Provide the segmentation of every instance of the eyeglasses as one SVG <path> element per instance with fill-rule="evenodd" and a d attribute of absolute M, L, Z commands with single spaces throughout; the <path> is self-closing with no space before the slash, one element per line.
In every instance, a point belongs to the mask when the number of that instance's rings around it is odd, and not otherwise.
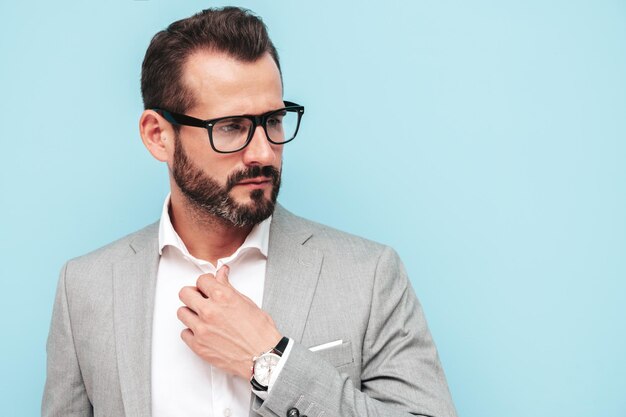
<path fill-rule="evenodd" d="M 157 108 L 152 109 L 160 114 L 171 124 L 207 128 L 210 143 L 213 150 L 219 153 L 233 153 L 244 149 L 250 142 L 257 127 L 262 126 L 269 142 L 279 145 L 292 141 L 295 137 L 299 129 L 301 119 L 304 112 L 304 107 L 292 102 L 284 101 L 284 108 L 275 110 L 259 115 L 242 115 L 221 117 L 207 120 L 203 120 Z"/>

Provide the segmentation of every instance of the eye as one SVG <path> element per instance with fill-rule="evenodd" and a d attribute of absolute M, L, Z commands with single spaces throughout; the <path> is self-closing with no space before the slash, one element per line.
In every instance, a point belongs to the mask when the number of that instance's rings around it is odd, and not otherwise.
<path fill-rule="evenodd" d="M 239 134 L 243 132 L 247 133 L 248 127 L 244 119 L 226 119 L 221 121 L 215 125 L 214 130 L 216 129 L 219 133 L 224 134 Z"/>
<path fill-rule="evenodd" d="M 231 124 L 225 125 L 221 125 L 220 128 L 221 131 L 226 133 L 234 131 L 238 131 L 242 128 L 240 124 L 232 123 Z"/>
<path fill-rule="evenodd" d="M 285 112 L 281 112 L 272 115 L 267 119 L 266 123 L 268 127 L 275 127 L 281 125 L 284 117 L 285 116 Z"/>

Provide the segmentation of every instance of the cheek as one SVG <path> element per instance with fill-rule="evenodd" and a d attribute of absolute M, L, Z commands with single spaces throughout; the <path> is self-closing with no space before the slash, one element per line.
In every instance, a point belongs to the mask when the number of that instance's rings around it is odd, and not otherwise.
<path fill-rule="evenodd" d="M 279 169 L 279 171 L 281 170 L 283 159 L 283 151 L 284 145 L 274 145 L 275 147 L 274 151 L 276 160 L 275 163 L 275 167 Z"/>
<path fill-rule="evenodd" d="M 225 186 L 229 175 L 233 172 L 233 167 L 236 166 L 236 162 L 232 161 L 228 158 L 221 158 L 211 150 L 205 151 L 194 156 L 189 155 L 193 164 L 197 171 L 201 172 L 203 176 L 207 177 L 215 181 L 221 186 Z"/>

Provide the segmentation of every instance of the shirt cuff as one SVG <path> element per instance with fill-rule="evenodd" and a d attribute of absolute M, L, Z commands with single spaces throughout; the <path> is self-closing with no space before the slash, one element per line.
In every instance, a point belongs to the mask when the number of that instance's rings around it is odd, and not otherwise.
<path fill-rule="evenodd" d="M 280 360 L 271 374 L 270 379 L 268 383 L 268 390 L 264 391 L 252 390 L 255 395 L 264 400 L 268 397 L 267 396 L 271 390 L 286 362 L 294 342 L 290 337 L 284 352 L 283 353 Z"/>

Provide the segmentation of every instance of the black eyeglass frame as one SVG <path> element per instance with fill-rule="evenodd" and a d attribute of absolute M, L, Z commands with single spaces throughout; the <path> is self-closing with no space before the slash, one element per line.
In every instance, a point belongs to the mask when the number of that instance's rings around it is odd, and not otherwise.
<path fill-rule="evenodd" d="M 281 145 L 292 141 L 296 136 L 299 130 L 301 120 L 305 107 L 289 101 L 283 101 L 285 107 L 259 115 L 240 115 L 226 116 L 212 119 L 204 120 L 158 108 L 151 109 L 161 115 L 169 122 L 176 125 L 181 125 L 204 128 L 208 131 L 210 145 L 215 152 L 225 154 L 239 152 L 249 145 L 256 129 L 259 125 L 263 127 L 266 137 L 269 142 L 277 145 Z M 230 151 L 225 151 L 219 150 L 215 147 L 212 134 L 213 127 L 217 122 L 232 118 L 243 118 L 252 121 L 252 127 L 244 144 L 238 149 Z M 267 131 L 266 121 L 275 114 L 284 110 L 295 111 L 298 117 L 296 128 L 292 137 L 287 140 L 279 142 L 272 140 Z"/>

